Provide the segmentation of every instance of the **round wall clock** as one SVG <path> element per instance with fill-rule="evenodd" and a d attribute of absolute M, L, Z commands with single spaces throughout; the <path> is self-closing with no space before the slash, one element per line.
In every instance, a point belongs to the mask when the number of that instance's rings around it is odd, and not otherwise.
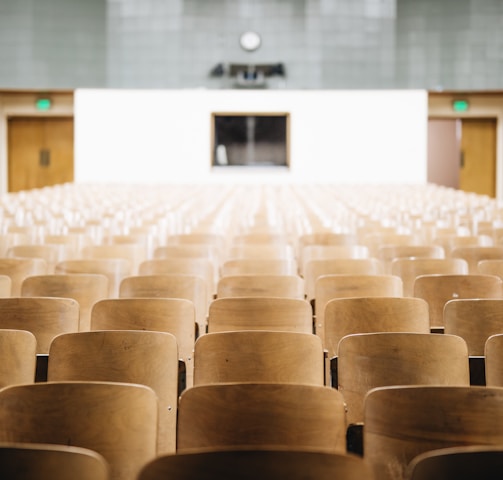
<path fill-rule="evenodd" d="M 259 48 L 261 42 L 261 38 L 259 34 L 252 31 L 248 31 L 243 33 L 240 37 L 240 45 L 244 50 L 249 51 L 253 51 Z"/>

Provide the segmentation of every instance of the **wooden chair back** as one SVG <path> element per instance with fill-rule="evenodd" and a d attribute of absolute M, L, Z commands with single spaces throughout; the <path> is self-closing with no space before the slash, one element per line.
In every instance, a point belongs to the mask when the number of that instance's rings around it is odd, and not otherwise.
<path fill-rule="evenodd" d="M 11 480 L 38 480 L 42 479 L 61 480 L 109 480 L 109 466 L 104 457 L 92 450 L 79 447 L 72 447 L 64 445 L 17 443 L 1 443 L 0 448 L 0 462 L 4 478 Z"/>
<path fill-rule="evenodd" d="M 222 277 L 217 284 L 217 298 L 238 297 L 276 297 L 304 299 L 304 283 L 302 278 L 296 275 L 268 275 L 248 274 Z"/>
<path fill-rule="evenodd" d="M 355 259 L 365 259 L 370 257 L 370 255 L 368 247 L 361 245 L 307 245 L 302 248 L 302 252 L 299 253 L 299 257 L 302 258 L 302 263 L 299 267 L 300 275 L 305 276 L 305 269 L 308 262 L 315 260 Z"/>
<path fill-rule="evenodd" d="M 152 388 L 157 395 L 159 402 L 158 431 L 158 440 L 157 449 L 158 453 L 174 453 L 176 449 L 176 420 L 178 389 L 178 351 L 176 339 L 172 334 L 162 332 L 123 330 L 107 330 L 103 331 L 82 332 L 62 335 L 55 338 L 50 347 L 48 371 L 48 381 L 103 381 L 142 384 Z"/>
<path fill-rule="evenodd" d="M 491 335 L 503 333 L 503 299 L 457 299 L 446 302 L 443 313 L 444 329 L 445 333 L 460 336 L 466 341 L 468 348 L 468 352 L 470 356 L 483 356 L 486 341 Z"/>
<path fill-rule="evenodd" d="M 59 334 L 79 331 L 79 306 L 76 300 L 69 298 L 45 297 L 16 297 L 0 299 L 0 329 L 8 329 L 25 330 L 30 332 L 36 337 L 36 354 L 48 354 L 51 341 Z"/>
<path fill-rule="evenodd" d="M 391 261 L 391 273 L 401 278 L 403 283 L 403 292 L 404 296 L 411 297 L 414 293 L 414 283 L 416 278 L 421 275 L 438 274 L 443 274 L 460 275 L 469 273 L 468 264 L 464 259 L 458 258 L 399 258 Z"/>
<path fill-rule="evenodd" d="M 407 467 L 406 476 L 407 480 L 474 480 L 480 478 L 487 480 L 498 480 L 503 469 L 503 447 L 499 446 L 487 446 L 471 445 L 446 448 L 442 448 L 425 452 L 415 457 Z"/>
<path fill-rule="evenodd" d="M 313 313 L 311 305 L 305 300 L 291 298 L 271 297 L 229 297 L 216 299 L 209 305 L 208 324 L 208 333 L 228 331 L 253 330 L 290 331 L 301 333 L 313 333 Z"/>
<path fill-rule="evenodd" d="M 315 305 L 314 309 L 315 315 L 315 333 L 321 337 L 324 345 L 325 343 L 325 323 L 324 319 L 326 306 L 329 301 L 336 298 L 363 297 L 402 297 L 403 288 L 401 279 L 399 277 L 390 275 L 361 275 L 337 274 L 335 275 L 324 275 L 318 278 L 315 285 Z"/>
<path fill-rule="evenodd" d="M 10 277 L 6 275 L 0 275 L 0 298 L 7 298 L 12 296 L 12 281 Z"/>
<path fill-rule="evenodd" d="M 180 397 L 178 415 L 177 452 L 182 453 L 204 448 L 225 448 L 239 446 L 267 446 L 312 449 L 341 453 L 346 453 L 346 423 L 343 397 L 337 390 L 328 387 L 307 385 L 283 384 L 227 383 L 229 384 L 201 385 L 185 390 Z"/>
<path fill-rule="evenodd" d="M 487 259 L 485 260 L 481 260 L 478 262 L 477 269 L 479 274 L 484 274 L 495 275 L 503 279 L 503 259 Z"/>
<path fill-rule="evenodd" d="M 324 337 L 325 341 L 324 347 L 327 351 L 329 358 L 337 356 L 339 342 L 347 335 L 363 333 L 390 332 L 430 333 L 430 327 L 428 305 L 425 300 L 411 297 L 354 297 L 333 299 L 326 304 L 324 315 L 325 325 Z"/>
<path fill-rule="evenodd" d="M 9 248 L 5 257 L 12 258 L 25 258 L 40 259 L 44 261 L 47 269 L 47 273 L 51 274 L 54 273 L 54 266 L 60 261 L 65 260 L 65 246 L 61 244 L 27 244 L 23 245 L 15 245 Z"/>
<path fill-rule="evenodd" d="M 80 314 L 79 325 L 79 331 L 89 331 L 91 310 L 94 304 L 98 301 L 107 298 L 109 291 L 108 280 L 106 276 L 101 274 L 51 274 L 45 275 L 27 277 L 22 283 L 21 292 L 21 296 L 26 297 L 55 297 L 72 298 L 78 302 Z"/>
<path fill-rule="evenodd" d="M 424 275 L 417 277 L 414 283 L 414 296 L 426 300 L 429 305 L 429 312 L 431 328 L 444 328 L 443 314 L 445 305 L 449 300 L 458 299 L 502 298 L 502 288 L 503 282 L 499 277 L 479 274 L 475 275 L 468 274 L 464 275 L 432 274 L 434 275 Z"/>
<path fill-rule="evenodd" d="M 485 362 L 486 386 L 503 387 L 503 334 L 499 333 L 491 336 L 486 341 L 484 350 Z"/>
<path fill-rule="evenodd" d="M 192 385 L 193 369 L 193 355 L 196 327 L 194 306 L 191 301 L 179 298 L 122 298 L 118 299 L 107 299 L 97 302 L 93 307 L 91 314 L 91 330 L 138 330 L 157 331 L 169 333 L 175 336 L 177 342 L 179 358 L 185 362 L 187 381 L 187 386 Z"/>
<path fill-rule="evenodd" d="M 27 383 L 33 383 L 35 380 L 37 342 L 35 337 L 30 331 L 20 330 L 0 329 L 0 388 L 12 385 Z"/>
<path fill-rule="evenodd" d="M 318 480 L 353 480 L 360 479 L 373 480 L 374 476 L 372 471 L 363 459 L 353 456 L 341 454 L 287 449 L 229 449 L 221 450 L 162 456 L 154 460 L 144 467 L 139 476 L 138 480 L 157 480 L 161 478 L 175 478 L 179 480 L 218 480 L 224 478 L 231 478 L 239 480 L 275 480 L 279 479 L 302 480 L 309 478 L 314 478 Z"/>
<path fill-rule="evenodd" d="M 360 258 L 356 259 L 353 258 L 349 259 L 335 259 L 313 260 L 309 261 L 304 264 L 304 275 L 306 291 L 306 297 L 310 300 L 315 298 L 316 290 L 316 282 L 318 278 L 324 275 L 342 274 L 353 275 L 379 275 L 384 273 L 381 262 L 375 258 Z"/>
<path fill-rule="evenodd" d="M 378 248 L 377 254 L 377 258 L 380 259 L 383 264 L 386 273 L 391 274 L 391 265 L 392 261 L 398 258 L 423 258 L 440 259 L 445 258 L 445 253 L 443 249 L 440 245 L 432 245 L 385 245 Z"/>
<path fill-rule="evenodd" d="M 27 385 L 11 386 L 0 390 L 0 442 L 45 443 L 74 446 L 91 449 L 102 455 L 110 466 L 110 480 L 133 480 L 144 465 L 156 456 L 158 409 L 157 397 L 152 389 L 143 385 L 108 382 L 43 382 Z"/>
<path fill-rule="evenodd" d="M 467 445 L 501 445 L 503 441 L 503 411 L 501 407 L 503 400 L 503 388 L 493 387 L 461 386 L 415 386 L 380 387 L 372 390 L 365 397 L 364 412 L 364 457 L 375 469 L 377 478 L 394 480 L 403 479 L 408 465 L 417 455 L 430 450 Z"/>
<path fill-rule="evenodd" d="M 346 401 L 348 413 L 348 423 L 356 423 L 363 422 L 363 406 L 365 395 L 373 388 L 392 385 L 470 385 L 469 363 L 466 343 L 459 337 L 451 335 L 439 335 L 428 333 L 381 332 L 377 333 L 354 334 L 343 337 L 339 344 L 338 353 L 338 388 Z"/>
<path fill-rule="evenodd" d="M 405 245 L 416 245 L 420 243 L 419 239 L 416 235 L 411 233 L 389 232 L 369 232 L 362 237 L 361 243 L 369 248 L 370 255 L 377 258 L 380 247 L 388 245 L 392 246 Z"/>
<path fill-rule="evenodd" d="M 470 274 L 476 274 L 481 273 L 478 268 L 478 263 L 483 260 L 487 260 L 494 259 L 503 261 L 503 246 L 467 246 L 463 247 L 457 247 L 452 250 L 450 254 L 451 258 L 459 258 L 463 259 L 467 262 Z"/>
<path fill-rule="evenodd" d="M 125 278 L 121 283 L 119 290 L 119 298 L 177 298 L 189 300 L 193 303 L 195 310 L 195 317 L 200 333 L 206 332 L 208 306 L 207 285 L 203 278 L 194 275 L 178 274 L 164 274 L 160 275 L 138 275 Z"/>
<path fill-rule="evenodd" d="M 55 269 L 55 274 L 88 274 L 92 273 L 105 275 L 108 279 L 109 290 L 108 297 L 113 298 L 117 298 L 120 283 L 122 279 L 132 274 L 132 266 L 130 260 L 123 258 L 99 258 L 95 259 L 75 259 L 63 261 L 56 264 Z"/>
<path fill-rule="evenodd" d="M 238 331 L 232 332 L 210 333 L 199 338 L 195 343 L 194 358 L 194 385 L 241 382 L 280 383 L 292 383 L 314 385 L 324 385 L 324 358 L 321 340 L 313 334 L 286 332 L 260 331 Z"/>
<path fill-rule="evenodd" d="M 488 235 L 480 235 L 474 234 L 461 235 L 450 233 L 445 234 L 439 234 L 432 239 L 432 243 L 439 245 L 443 247 L 447 257 L 451 255 L 452 250 L 456 248 L 470 246 L 493 246 L 495 241 Z"/>
<path fill-rule="evenodd" d="M 131 263 L 132 273 L 133 275 L 137 273 L 139 264 L 145 260 L 146 254 L 142 245 L 133 243 L 119 243 L 117 244 L 109 244 L 89 245 L 82 248 L 81 252 L 82 258 L 87 259 L 106 259 L 119 258 L 126 259 Z"/>
<path fill-rule="evenodd" d="M 47 261 L 39 258 L 0 258 L 0 275 L 5 275 L 11 278 L 11 294 L 8 296 L 17 297 L 21 296 L 21 285 L 24 279 L 29 276 L 40 275 L 44 275 L 48 273 Z"/>
<path fill-rule="evenodd" d="M 225 261 L 221 267 L 221 276 L 228 276 L 248 274 L 271 275 L 297 275 L 297 262 L 293 259 L 237 259 Z"/>

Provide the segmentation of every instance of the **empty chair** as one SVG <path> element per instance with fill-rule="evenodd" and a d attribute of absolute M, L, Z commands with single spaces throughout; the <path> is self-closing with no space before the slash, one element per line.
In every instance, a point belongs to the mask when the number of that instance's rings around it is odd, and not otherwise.
<path fill-rule="evenodd" d="M 12 289 L 12 282 L 10 277 L 6 275 L 0 275 L 0 298 L 6 298 L 11 297 Z"/>
<path fill-rule="evenodd" d="M 48 354 L 51 341 L 59 334 L 77 332 L 79 328 L 79 306 L 76 300 L 69 298 L 47 297 L 17 297 L 0 299 L 0 329 L 10 329 L 25 330 L 30 332 L 36 337 L 36 354 Z"/>
<path fill-rule="evenodd" d="M 363 236 L 361 243 L 369 248 L 370 254 L 373 257 L 377 257 L 379 250 L 382 246 L 413 245 L 418 245 L 418 239 L 416 235 L 409 233 L 387 232 L 370 232 Z"/>
<path fill-rule="evenodd" d="M 217 298 L 236 297 L 278 297 L 304 299 L 304 283 L 302 278 L 296 275 L 257 275 L 249 274 L 247 275 L 237 275 L 222 277 L 217 284 Z"/>
<path fill-rule="evenodd" d="M 315 287 L 315 333 L 321 337 L 324 344 L 325 323 L 324 318 L 326 304 L 331 300 L 337 298 L 360 297 L 401 297 L 403 292 L 401 279 L 399 277 L 390 275 L 348 275 L 340 274 L 338 275 L 323 275 L 317 279 Z"/>
<path fill-rule="evenodd" d="M 415 280 L 418 276 L 432 274 L 445 274 L 460 275 L 469 273 L 467 262 L 463 259 L 459 258 L 445 258 L 441 259 L 433 258 L 399 258 L 391 261 L 391 274 L 401 277 L 403 284 L 403 292 L 404 296 L 413 296 L 414 292 L 414 284 Z"/>
<path fill-rule="evenodd" d="M 384 273 L 383 267 L 380 261 L 375 258 L 360 258 L 356 259 L 353 258 L 349 259 L 334 259 L 310 260 L 304 264 L 304 275 L 307 299 L 311 299 L 315 297 L 316 283 L 317 279 L 323 275 L 339 274 L 362 275 L 378 275 Z"/>
<path fill-rule="evenodd" d="M 298 450 L 294 449 L 247 449 L 243 448 L 160 456 L 146 465 L 139 475 L 138 480 L 158 480 L 162 478 L 175 478 L 179 480 L 218 480 L 226 478 L 232 478 L 238 480 L 275 480 L 279 479 L 304 480 L 311 478 L 319 480 L 353 480 L 358 479 L 373 480 L 374 476 L 371 469 L 363 459 L 356 456 L 341 454 Z"/>
<path fill-rule="evenodd" d="M 147 297 L 154 298 L 180 298 L 189 300 L 194 304 L 196 318 L 196 322 L 201 333 L 206 332 L 208 304 L 207 289 L 206 283 L 203 278 L 194 275 L 176 274 L 165 274 L 161 275 L 142 275 L 127 277 L 121 282 L 119 293 L 119 298 L 143 298 Z"/>
<path fill-rule="evenodd" d="M 35 336 L 31 332 L 23 330 L 16 330 L 0 329 L 0 388 L 11 385 L 27 383 L 32 383 L 35 381 L 36 359 L 36 352 L 37 348 Z"/>
<path fill-rule="evenodd" d="M 58 262 L 66 259 L 65 252 L 65 245 L 61 244 L 26 244 L 24 245 L 16 245 L 9 248 L 6 254 L 7 258 L 32 258 L 44 260 L 47 266 L 47 273 L 52 274 L 54 271 L 54 267 Z"/>
<path fill-rule="evenodd" d="M 229 260 L 223 263 L 221 267 L 221 276 L 227 276 L 249 274 L 289 275 L 297 275 L 297 265 L 294 259 L 247 259 L 239 259 Z"/>
<path fill-rule="evenodd" d="M 346 335 L 362 333 L 385 332 L 395 332 L 430 333 L 430 327 L 428 305 L 425 300 L 411 297 L 354 297 L 352 298 L 339 298 L 330 300 L 326 305 L 324 315 L 325 325 L 324 336 L 325 342 L 324 347 L 327 351 L 329 358 L 337 355 L 337 351 L 340 340 Z"/>
<path fill-rule="evenodd" d="M 312 334 L 287 332 L 257 331 L 239 331 L 233 332 L 210 333 L 199 338 L 195 343 L 194 358 L 194 385 L 199 385 L 219 383 L 246 382 L 292 383 L 315 385 L 324 385 L 324 363 L 323 350 L 320 338 Z"/>
<path fill-rule="evenodd" d="M 122 279 L 132 274 L 132 266 L 130 260 L 123 258 L 99 258 L 97 259 L 75 259 L 58 262 L 55 267 L 55 274 L 71 274 L 92 273 L 105 275 L 108 279 L 109 290 L 108 297 L 113 298 L 118 297 L 119 286 Z"/>
<path fill-rule="evenodd" d="M 320 386 L 289 384 L 245 383 L 221 384 L 196 386 L 184 391 L 180 398 L 178 414 L 177 451 L 183 453 L 206 448 L 225 448 L 239 446 L 270 446 L 320 450 L 338 453 L 346 453 L 346 423 L 343 396 L 333 388 Z"/>
<path fill-rule="evenodd" d="M 203 258 L 192 258 L 172 258 L 145 260 L 139 266 L 138 271 L 139 275 L 181 274 L 200 276 L 206 283 L 206 287 L 208 299 L 208 304 L 212 299 L 216 292 L 215 273 L 215 267 L 209 259 Z"/>
<path fill-rule="evenodd" d="M 305 300 L 291 298 L 271 297 L 229 297 L 216 299 L 209 305 L 208 324 L 208 333 L 227 331 L 256 330 L 289 331 L 303 333 L 313 333 L 313 313 L 311 305 Z"/>
<path fill-rule="evenodd" d="M 105 381 L 142 384 L 151 387 L 157 395 L 159 402 L 158 453 L 174 453 L 176 449 L 176 419 L 178 388 L 178 355 L 176 338 L 169 333 L 149 331 L 116 330 L 73 333 L 61 335 L 54 339 L 50 347 L 48 371 L 48 381 Z"/>
<path fill-rule="evenodd" d="M 501 445 L 503 441 L 503 388 L 494 387 L 440 386 L 414 386 L 396 386 L 375 388 L 366 395 L 364 406 L 364 457 L 375 468 L 377 479 L 403 479 L 408 465 L 417 455 L 427 451 L 442 448 L 470 445 Z"/>
<path fill-rule="evenodd" d="M 72 447 L 64 445 L 20 443 L 0 443 L 0 461 L 2 477 L 11 480 L 38 480 L 42 479 L 61 480 L 109 480 L 109 466 L 104 457 L 92 450 L 79 447 Z"/>
<path fill-rule="evenodd" d="M 0 258 L 0 275 L 5 275 L 11 278 L 11 294 L 8 296 L 17 297 L 21 296 L 21 285 L 24 279 L 29 276 L 40 275 L 44 275 L 48 273 L 46 261 L 40 258 Z"/>
<path fill-rule="evenodd" d="M 227 260 L 238 259 L 268 259 L 272 260 L 277 259 L 294 259 L 294 254 L 293 247 L 290 245 L 279 245 L 271 244 L 273 245 L 257 244 L 235 244 L 230 247 L 227 256 Z"/>
<path fill-rule="evenodd" d="M 447 302 L 444 307 L 443 317 L 445 333 L 461 336 L 466 341 L 468 348 L 468 352 L 470 356 L 483 356 L 486 342 L 491 335 L 503 333 L 503 299 L 455 299 Z"/>
<path fill-rule="evenodd" d="M 177 342 L 179 356 L 185 363 L 188 387 L 192 384 L 193 370 L 193 354 L 196 328 L 194 304 L 189 300 L 178 298 L 122 298 L 118 299 L 107 299 L 99 301 L 94 305 L 91 314 L 91 330 L 142 330 L 168 332 L 174 335 Z"/>
<path fill-rule="evenodd" d="M 251 233 L 246 233 L 240 234 L 233 236 L 232 240 L 232 244 L 277 244 L 282 245 L 290 243 L 289 236 L 285 234 L 281 233 L 259 232 L 253 232 Z"/>
<path fill-rule="evenodd" d="M 361 245 L 307 245 L 303 247 L 302 252 L 299 252 L 299 257 L 302 258 L 302 263 L 299 267 L 299 270 L 302 276 L 304 276 L 305 266 L 309 261 L 314 260 L 354 259 L 360 259 L 369 258 L 370 255 L 368 247 Z"/>
<path fill-rule="evenodd" d="M 472 246 L 493 246 L 494 242 L 490 236 L 486 235 L 460 235 L 447 233 L 445 234 L 440 234 L 433 238 L 432 242 L 435 244 L 441 245 L 444 249 L 448 258 L 450 256 L 453 249 L 461 247 Z"/>
<path fill-rule="evenodd" d="M 456 299 L 501 298 L 503 281 L 498 277 L 490 275 L 462 275 L 435 274 L 431 275 L 424 275 L 417 277 L 414 283 L 414 296 L 426 300 L 429 306 L 430 325 L 432 329 L 443 328 L 444 326 L 443 317 L 444 307 L 448 300 Z"/>
<path fill-rule="evenodd" d="M 467 262 L 469 269 L 469 273 L 474 274 L 480 273 L 478 269 L 478 263 L 482 260 L 496 259 L 503 260 L 503 246 L 467 246 L 463 247 L 457 247 L 451 250 L 450 255 L 453 258 L 459 258 L 463 259 Z"/>
<path fill-rule="evenodd" d="M 348 423 L 363 422 L 363 404 L 365 395 L 373 388 L 390 385 L 470 385 L 468 354 L 466 344 L 462 338 L 452 335 L 437 335 L 429 333 L 412 333 L 381 332 L 348 335 L 342 338 L 338 348 L 338 388 L 346 401 L 348 413 Z"/>
<path fill-rule="evenodd" d="M 485 360 L 486 386 L 492 386 L 503 387 L 503 334 L 496 334 L 490 336 L 486 341 L 484 350 Z"/>
<path fill-rule="evenodd" d="M 477 267 L 478 273 L 483 274 L 495 275 L 503 279 L 503 259 L 488 259 L 484 260 L 479 260 Z"/>
<path fill-rule="evenodd" d="M 23 281 L 21 289 L 21 296 L 26 297 L 55 297 L 72 298 L 78 302 L 80 314 L 79 327 L 79 331 L 89 331 L 90 327 L 90 317 L 92 306 L 98 301 L 108 297 L 108 280 L 106 276 L 101 274 L 55 274 L 51 275 L 45 275 L 28 277 Z"/>
<path fill-rule="evenodd" d="M 406 471 L 406 479 L 411 480 L 473 480 L 477 479 L 492 480 L 500 480 L 503 469 L 503 446 L 489 446 L 469 445 L 431 450 L 418 455 L 409 464 Z"/>
<path fill-rule="evenodd" d="M 391 273 L 391 265 L 392 261 L 398 258 L 435 258 L 440 259 L 445 258 L 445 253 L 443 249 L 440 245 L 385 245 L 378 248 L 377 254 L 377 258 L 382 261 L 386 273 Z"/>
<path fill-rule="evenodd" d="M 131 262 L 132 270 L 133 275 L 137 273 L 139 264 L 145 260 L 146 254 L 143 245 L 132 243 L 120 243 L 116 244 L 109 244 L 89 245 L 82 248 L 81 252 L 82 258 L 88 259 L 109 258 L 107 259 L 116 258 L 124 258 Z"/>
<path fill-rule="evenodd" d="M 102 455 L 110 466 L 110 479 L 133 480 L 145 464 L 156 456 L 158 407 L 156 395 L 152 389 L 143 385 L 109 382 L 49 382 L 7 387 L 0 391 L 0 442 L 47 443 L 80 447 L 91 449 Z"/>

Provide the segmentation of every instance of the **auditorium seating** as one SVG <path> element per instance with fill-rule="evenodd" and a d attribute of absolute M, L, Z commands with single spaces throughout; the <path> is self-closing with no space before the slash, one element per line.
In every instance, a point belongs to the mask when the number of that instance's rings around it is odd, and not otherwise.
<path fill-rule="evenodd" d="M 445 370 L 453 369 L 445 342 L 466 342 L 471 359 L 476 355 L 489 364 L 491 344 L 484 341 L 499 332 L 498 315 L 489 308 L 503 299 L 500 232 L 503 209 L 492 199 L 429 185 L 350 186 L 325 184 L 227 185 L 217 183 L 204 185 L 135 186 L 70 184 L 5 196 L 4 217 L 0 216 L 0 275 L 7 283 L 0 299 L 0 329 L 29 330 L 36 338 L 37 357 L 49 357 L 49 384 L 59 384 L 63 377 L 52 377 L 57 364 L 93 373 L 105 353 L 94 345 L 72 347 L 72 362 L 58 360 L 57 348 L 69 338 L 112 338 L 119 329 L 125 337 L 114 348 L 126 357 L 137 352 L 130 366 L 152 376 L 170 367 L 181 397 L 160 411 L 180 422 L 178 430 L 170 439 L 171 444 L 141 458 L 125 478 L 135 480 L 140 468 L 158 457 L 160 469 L 176 441 L 178 456 L 201 455 L 200 449 L 246 449 L 257 456 L 268 440 L 282 451 L 294 449 L 292 464 L 315 448 L 317 456 L 359 452 L 349 440 L 348 422 L 359 422 L 351 391 L 361 399 L 370 388 L 395 383 L 443 383 Z M 160 361 L 148 372 L 151 351 L 139 355 L 126 335 L 161 332 L 174 335 L 178 352 L 174 361 Z M 61 287 L 65 277 L 84 278 L 88 275 L 100 277 L 100 294 L 90 297 L 83 287 Z M 350 342 L 374 337 L 398 340 L 380 347 L 388 355 L 382 358 L 365 343 L 364 352 L 357 352 Z M 363 406 L 364 461 L 376 459 L 367 439 L 382 443 L 372 424 L 367 433 Z M 99 380 L 108 385 L 120 379 L 120 370 L 108 361 L 101 364 Z M 407 417 L 399 400 L 390 395 L 386 403 L 387 413 Z M 427 294 L 419 287 L 425 277 L 439 279 Z M 430 265 L 405 276 L 398 265 Z M 447 380 L 467 384 L 465 361 L 462 376 L 452 373 Z M 435 414 L 436 422 L 449 421 L 451 413 L 446 410 Z M 268 437 L 271 427 L 284 428 L 284 437 Z M 425 338 L 408 348 L 398 338 Z M 424 438 L 438 435 L 425 419 Z M 386 373 L 382 382 L 369 373 L 381 367 Z M 6 257 L 14 253 L 39 254 L 37 258 Z M 68 389 L 53 405 L 72 400 Z M 58 251 L 58 256 L 41 259 L 41 251 Z M 297 346 L 296 339 L 308 339 L 313 348 Z M 110 462 L 113 479 L 116 473 L 122 460 Z M 164 437 L 156 420 L 153 430 L 156 438 Z M 440 265 L 455 265 L 449 277 Z M 20 251 L 23 244 L 36 247 L 31 253 Z M 70 443 L 63 433 L 53 441 Z M 408 377 L 408 359 L 416 366 Z M 487 378 L 490 393 L 497 383 Z M 428 332 L 444 332 L 448 335 L 434 336 Z M 229 381 L 233 389 L 220 390 Z M 34 411 L 29 421 L 39 422 Z M 184 410 L 194 400 L 194 410 Z M 427 345 L 438 345 L 428 354 Z M 424 365 L 431 369 L 421 377 Z M 460 409 L 460 419 L 469 415 Z M 106 414 L 115 422 L 114 412 Z"/>
<path fill-rule="evenodd" d="M 0 389 L 6 386 L 27 383 L 33 383 L 35 380 L 37 343 L 36 338 L 31 332 L 23 330 L 11 330 L 2 328 L 0 331 Z"/>

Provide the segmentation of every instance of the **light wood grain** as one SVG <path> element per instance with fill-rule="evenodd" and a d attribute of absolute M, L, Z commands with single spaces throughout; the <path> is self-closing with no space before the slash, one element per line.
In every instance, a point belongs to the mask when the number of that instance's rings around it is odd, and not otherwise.
<path fill-rule="evenodd" d="M 40 275 L 44 275 L 48 273 L 47 261 L 39 258 L 0 258 L 0 275 L 6 275 L 10 277 L 11 281 L 11 297 L 19 297 L 21 294 L 21 285 L 24 279 L 29 276 Z"/>
<path fill-rule="evenodd" d="M 30 331 L 20 330 L 0 329 L 0 388 L 11 385 L 27 383 L 33 383 L 35 379 L 37 341 L 34 335 Z"/>

